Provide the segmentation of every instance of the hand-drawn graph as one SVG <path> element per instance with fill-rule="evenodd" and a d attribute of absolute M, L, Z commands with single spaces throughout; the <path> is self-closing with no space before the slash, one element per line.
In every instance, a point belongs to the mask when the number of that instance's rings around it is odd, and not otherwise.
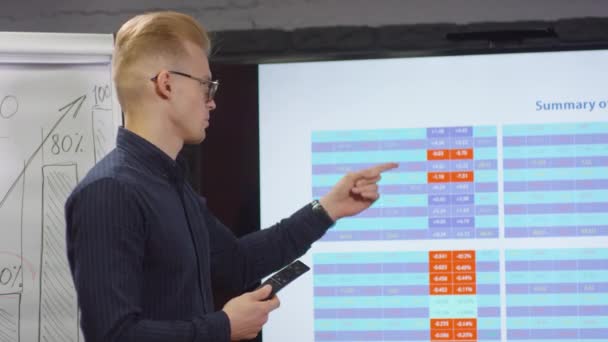
<path fill-rule="evenodd" d="M 81 177 L 113 147 L 115 130 L 119 124 L 119 111 L 111 82 L 111 68 L 112 36 L 107 34 L 96 35 L 0 33 L 1 40 L 9 43 L 0 46 L 0 153 L 0 342 L 53 342 L 78 341 L 82 337 L 79 327 L 79 313 L 66 253 L 64 208 L 65 200 Z M 53 52 L 49 52 L 40 46 L 52 46 Z M 10 43 L 19 42 L 17 51 Z"/>
<path fill-rule="evenodd" d="M 77 182 L 64 176 L 61 183 L 54 181 L 57 177 L 48 166 L 43 167 L 43 203 L 48 203 L 49 207 L 43 206 L 43 234 L 47 232 L 46 239 L 47 252 L 42 251 L 41 268 L 46 271 L 40 281 L 40 341 L 76 341 L 78 337 L 77 306 L 65 255 L 63 203 Z M 23 278 L 24 271 L 23 258 L 23 213 L 25 209 L 26 185 L 26 176 L 30 167 L 40 156 L 46 143 L 52 142 L 56 130 L 68 116 L 75 120 L 87 96 L 83 95 L 59 109 L 61 115 L 51 126 L 49 132 L 42 137 L 40 143 L 27 158 L 9 186 L 7 192 L 0 197 L 0 216 L 9 229 L 3 236 L 0 253 L 0 342 L 9 341 L 20 341 L 22 305 L 24 283 Z M 70 303 L 74 310 L 70 331 L 61 328 L 58 320 L 65 320 L 59 312 Z M 63 292 L 56 290 L 52 277 L 59 279 Z M 33 275 L 38 272 L 31 270 L 32 265 L 27 265 L 26 269 Z M 43 320 L 51 316 L 54 321 Z M 77 166 L 74 164 L 70 166 L 75 170 Z M 62 303 L 58 308 L 57 303 Z M 57 335 L 52 337 L 53 332 Z"/>
<path fill-rule="evenodd" d="M 2 231 L 0 242 L 0 342 L 41 341 L 79 341 L 81 338 L 77 300 L 66 257 L 64 203 L 81 176 L 114 147 L 115 127 L 113 105 L 109 84 L 92 85 L 87 82 L 87 88 L 93 92 L 76 96 L 60 105 L 55 104 L 52 109 L 40 108 L 28 114 L 28 106 L 33 100 L 24 100 L 17 95 L 4 99 L 0 120 L 7 125 L 0 126 L 0 156 L 3 161 L 0 171 L 0 220 Z M 46 99 L 56 104 L 59 99 Z M 29 123 L 25 118 L 30 114 Z"/>

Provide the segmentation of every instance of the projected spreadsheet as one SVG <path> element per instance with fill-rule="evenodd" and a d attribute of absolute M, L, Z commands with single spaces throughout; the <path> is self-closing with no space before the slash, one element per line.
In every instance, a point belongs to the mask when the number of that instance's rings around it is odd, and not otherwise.
<path fill-rule="evenodd" d="M 509 238 L 538 237 L 563 237 L 608 235 L 608 123 L 587 123 L 530 125 L 506 125 L 503 130 L 505 226 L 505 235 Z"/>
<path fill-rule="evenodd" d="M 556 341 L 563 342 L 586 341 L 608 341 L 608 249 L 556 249 L 506 250 L 506 259 L 507 341 Z"/>
<path fill-rule="evenodd" d="M 314 319 L 315 341 L 420 341 L 500 341 L 500 301 L 499 252 L 491 250 L 477 251 L 452 251 L 365 253 L 320 253 L 313 256 L 314 292 Z"/>
<path fill-rule="evenodd" d="M 323 241 L 445 239 L 456 238 L 497 238 L 499 230 L 498 209 L 497 148 L 496 128 L 492 126 L 465 126 L 378 130 L 344 131 L 318 131 L 312 133 L 312 175 L 313 197 L 319 197 L 326 193 L 344 173 L 358 170 L 381 162 L 399 162 L 399 169 L 384 174 L 380 184 L 381 198 L 369 209 L 354 217 L 341 219 L 324 237 Z"/>

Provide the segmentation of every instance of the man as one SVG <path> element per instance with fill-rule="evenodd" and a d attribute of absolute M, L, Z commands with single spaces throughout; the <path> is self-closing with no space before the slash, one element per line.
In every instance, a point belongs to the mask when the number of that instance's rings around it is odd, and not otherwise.
<path fill-rule="evenodd" d="M 305 206 L 290 217 L 272 227 L 238 239 L 209 212 L 204 202 L 184 180 L 182 161 L 176 158 L 185 143 L 198 143 L 204 140 L 210 112 L 216 107 L 213 97 L 219 84 L 212 80 L 207 58 L 210 42 L 204 29 L 190 16 L 173 12 L 159 12 L 137 16 L 123 25 L 117 34 L 113 63 L 113 75 L 118 97 L 125 115 L 125 128 L 119 129 L 116 148 L 92 169 L 70 196 L 66 204 L 67 240 L 68 257 L 81 309 L 81 326 L 87 341 L 224 341 L 254 338 L 268 319 L 268 313 L 279 306 L 278 298 L 265 299 L 271 294 L 270 285 L 233 298 L 218 312 L 213 309 L 212 286 L 241 292 L 249 286 L 303 254 L 339 218 L 361 212 L 378 199 L 377 184 L 381 172 L 397 166 L 388 164 L 347 175 L 320 201 Z"/>

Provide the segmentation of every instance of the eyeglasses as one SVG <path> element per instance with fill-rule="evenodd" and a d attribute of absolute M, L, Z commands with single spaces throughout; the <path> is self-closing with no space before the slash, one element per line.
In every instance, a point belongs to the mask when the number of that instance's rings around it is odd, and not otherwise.
<path fill-rule="evenodd" d="M 196 77 L 189 74 L 177 71 L 169 71 L 169 73 L 178 75 L 186 77 L 197 81 L 203 86 L 207 86 L 208 90 L 207 95 L 207 101 L 209 102 L 213 100 L 216 94 L 219 87 L 219 80 L 208 80 Z M 151 78 L 152 81 L 156 81 L 158 77 L 158 74 Z"/>

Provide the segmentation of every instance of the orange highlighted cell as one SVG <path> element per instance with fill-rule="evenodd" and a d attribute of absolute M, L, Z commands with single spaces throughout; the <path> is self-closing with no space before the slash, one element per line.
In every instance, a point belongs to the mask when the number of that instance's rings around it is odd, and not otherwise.
<path fill-rule="evenodd" d="M 453 182 L 473 182 L 474 180 L 474 172 L 472 171 L 460 171 L 456 172 L 450 172 L 450 181 Z"/>
<path fill-rule="evenodd" d="M 431 319 L 431 329 L 446 329 L 451 330 L 453 329 L 453 325 L 454 319 Z"/>
<path fill-rule="evenodd" d="M 468 273 L 475 272 L 476 270 L 476 265 L 475 261 L 454 261 L 453 266 L 452 264 L 454 272 L 461 273 Z"/>
<path fill-rule="evenodd" d="M 453 290 L 453 286 L 450 284 L 441 284 L 443 285 L 438 285 L 430 286 L 430 295 L 450 295 L 454 294 Z"/>
<path fill-rule="evenodd" d="M 457 341 L 466 341 L 477 340 L 477 331 L 472 329 L 470 330 L 455 330 L 454 333 L 454 339 Z"/>
<path fill-rule="evenodd" d="M 447 341 L 452 340 L 454 339 L 454 335 L 452 330 L 431 330 L 431 341 Z"/>
<path fill-rule="evenodd" d="M 427 160 L 449 160 L 450 158 L 450 150 L 444 149 L 440 149 L 442 150 L 427 150 Z"/>
<path fill-rule="evenodd" d="M 429 272 L 432 273 L 451 273 L 452 271 L 452 266 L 451 262 L 431 262 L 429 265 Z"/>
<path fill-rule="evenodd" d="M 452 260 L 452 251 L 429 251 L 429 261 L 435 261 L 439 260 L 441 261 L 448 260 Z"/>
<path fill-rule="evenodd" d="M 450 182 L 450 172 L 430 172 L 428 173 L 427 174 L 427 182 L 430 183 L 445 183 Z"/>
<path fill-rule="evenodd" d="M 454 274 L 453 279 L 454 279 L 453 283 L 476 283 L 476 274 L 475 272 L 471 272 L 469 273 L 460 273 Z"/>
<path fill-rule="evenodd" d="M 458 284 L 453 286 L 453 293 L 456 295 L 471 295 L 476 294 L 476 284 Z"/>
<path fill-rule="evenodd" d="M 475 260 L 475 251 L 473 250 L 464 250 L 460 251 L 454 251 L 453 254 L 453 259 L 456 260 Z"/>
<path fill-rule="evenodd" d="M 430 273 L 430 284 L 433 285 L 438 284 L 436 285 L 447 284 L 451 284 L 454 282 L 453 279 L 453 275 L 450 273 Z"/>
<path fill-rule="evenodd" d="M 464 160 L 473 159 L 473 149 L 453 149 L 451 150 L 450 151 L 450 159 L 453 160 Z"/>
<path fill-rule="evenodd" d="M 473 318 L 459 318 L 451 320 L 453 321 L 454 330 L 455 329 L 459 330 L 466 329 L 477 329 L 477 319 Z"/>

